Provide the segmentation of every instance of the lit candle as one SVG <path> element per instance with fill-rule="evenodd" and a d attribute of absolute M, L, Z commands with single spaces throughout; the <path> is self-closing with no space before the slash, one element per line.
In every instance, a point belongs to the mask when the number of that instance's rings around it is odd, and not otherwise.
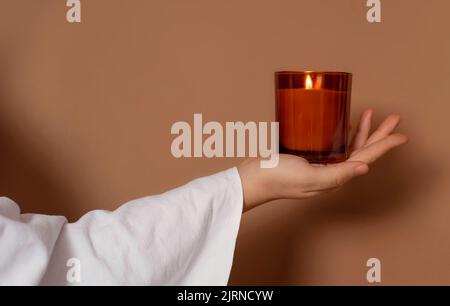
<path fill-rule="evenodd" d="M 328 163 L 344 161 L 347 157 L 348 127 L 350 105 L 351 81 L 351 74 L 328 72 L 324 73 L 312 72 L 278 72 L 276 76 L 277 120 L 280 125 L 280 152 L 294 154 L 304 157 L 311 162 Z"/>

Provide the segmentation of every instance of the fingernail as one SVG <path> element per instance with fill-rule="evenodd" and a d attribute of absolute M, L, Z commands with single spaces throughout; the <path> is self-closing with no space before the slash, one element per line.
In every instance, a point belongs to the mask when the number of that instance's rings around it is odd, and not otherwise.
<path fill-rule="evenodd" d="M 369 169 L 370 168 L 366 165 L 365 164 L 361 165 L 355 168 L 354 173 L 355 176 L 361 176 L 368 173 Z"/>

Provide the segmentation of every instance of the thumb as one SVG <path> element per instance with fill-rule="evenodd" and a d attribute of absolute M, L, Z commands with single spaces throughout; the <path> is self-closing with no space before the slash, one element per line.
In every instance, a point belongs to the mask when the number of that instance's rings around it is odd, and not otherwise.
<path fill-rule="evenodd" d="M 315 168 L 315 175 L 314 173 L 315 181 L 315 187 L 319 190 L 323 190 L 337 188 L 342 186 L 349 181 L 354 178 L 368 173 L 369 169 L 368 165 L 362 162 L 347 161 L 342 163 L 328 165 L 324 167 L 319 167 Z"/>

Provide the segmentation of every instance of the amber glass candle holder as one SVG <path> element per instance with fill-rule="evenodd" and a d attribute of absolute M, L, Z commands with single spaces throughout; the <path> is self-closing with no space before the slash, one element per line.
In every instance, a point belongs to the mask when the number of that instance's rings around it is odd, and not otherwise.
<path fill-rule="evenodd" d="M 279 139 L 280 143 L 280 153 L 294 154 L 302 157 L 313 163 L 335 163 L 345 161 L 348 156 L 349 119 L 350 113 L 352 78 L 352 74 L 343 72 L 314 72 L 310 71 L 300 72 L 283 71 L 276 73 L 276 114 L 280 129 Z"/>

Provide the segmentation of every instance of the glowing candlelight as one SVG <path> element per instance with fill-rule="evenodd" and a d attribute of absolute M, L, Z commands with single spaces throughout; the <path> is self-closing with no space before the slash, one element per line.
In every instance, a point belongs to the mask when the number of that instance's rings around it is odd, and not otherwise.
<path fill-rule="evenodd" d="M 280 152 L 302 156 L 311 162 L 324 163 L 340 162 L 347 158 L 348 124 L 350 109 L 351 77 L 350 73 L 320 72 L 307 71 L 305 72 L 280 72 L 276 74 L 277 121 L 279 121 L 280 133 Z"/>

